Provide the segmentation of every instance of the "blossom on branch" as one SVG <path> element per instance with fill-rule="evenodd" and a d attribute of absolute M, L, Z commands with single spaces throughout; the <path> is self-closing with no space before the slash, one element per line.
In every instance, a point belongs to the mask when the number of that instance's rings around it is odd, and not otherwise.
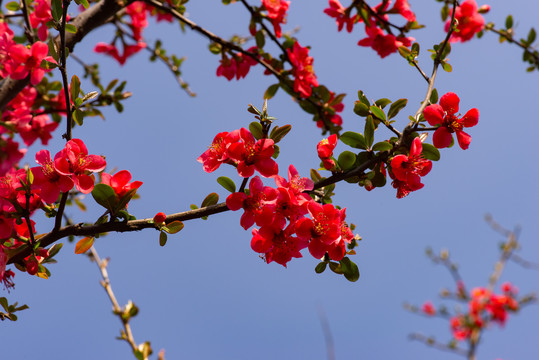
<path fill-rule="evenodd" d="M 346 23 L 346 30 L 350 33 L 353 29 L 354 24 L 360 22 L 361 18 L 357 14 L 354 16 L 350 16 L 350 13 L 346 14 L 346 8 L 342 6 L 342 4 L 337 0 L 329 0 L 329 8 L 324 9 L 324 13 L 331 17 L 334 17 L 338 26 L 338 31 L 342 30 Z"/>
<path fill-rule="evenodd" d="M 288 56 L 293 67 L 292 72 L 294 76 L 294 91 L 298 93 L 303 97 L 307 98 L 311 96 L 312 92 L 312 87 L 318 87 L 319 85 L 312 66 L 313 64 L 313 57 L 308 56 L 309 48 L 300 46 L 297 40 L 294 44 L 292 49 L 287 49 Z"/>
<path fill-rule="evenodd" d="M 464 42 L 469 40 L 476 34 L 483 30 L 485 21 L 478 8 L 475 0 L 467 0 L 463 2 L 455 10 L 456 30 L 451 35 L 450 42 Z M 445 25 L 445 31 L 448 32 L 451 25 L 451 20 L 448 20 Z M 483 7 L 482 6 L 483 12 L 487 12 L 489 8 Z"/>
<path fill-rule="evenodd" d="M 461 118 L 455 115 L 459 110 L 459 105 L 460 99 L 455 93 L 449 92 L 441 97 L 439 104 L 433 104 L 426 107 L 423 113 L 424 117 L 431 126 L 439 126 L 434 133 L 433 138 L 433 143 L 436 148 L 445 148 L 450 146 L 453 139 L 451 134 L 455 133 L 460 147 L 464 150 L 468 149 L 471 139 L 470 135 L 463 131 L 463 128 L 477 125 L 479 117 L 479 111 L 475 108 L 471 109 Z"/>
<path fill-rule="evenodd" d="M 281 36 L 281 29 L 280 25 L 286 23 L 286 17 L 290 2 L 282 0 L 262 0 L 262 4 L 267 11 L 267 16 L 271 22 L 274 27 L 275 34 L 279 39 Z"/>

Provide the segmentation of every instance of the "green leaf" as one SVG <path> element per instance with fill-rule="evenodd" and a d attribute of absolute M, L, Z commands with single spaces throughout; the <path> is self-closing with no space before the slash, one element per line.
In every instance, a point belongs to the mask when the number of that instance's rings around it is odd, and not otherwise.
<path fill-rule="evenodd" d="M 280 153 L 280 149 L 278 145 L 274 145 L 274 152 L 272 156 L 272 158 L 277 159 Z"/>
<path fill-rule="evenodd" d="M 80 92 L 80 79 L 75 75 L 73 75 L 70 85 L 70 91 L 71 99 L 73 100 L 77 98 Z"/>
<path fill-rule="evenodd" d="M 372 146 L 374 139 L 374 129 L 375 129 L 373 117 L 369 115 L 366 120 L 364 134 L 366 145 L 368 149 Z"/>
<path fill-rule="evenodd" d="M 392 103 L 388 112 L 387 119 L 391 119 L 397 115 L 407 104 L 407 99 L 402 98 L 404 99 L 399 99 Z"/>
<path fill-rule="evenodd" d="M 340 267 L 342 272 L 347 280 L 354 282 L 358 280 L 360 276 L 359 270 L 356 264 L 351 261 L 348 257 L 344 257 L 340 262 Z"/>
<path fill-rule="evenodd" d="M 95 185 L 93 190 L 92 195 L 96 202 L 113 213 L 118 205 L 118 200 L 116 194 L 111 186 L 104 184 L 100 183 Z"/>
<path fill-rule="evenodd" d="M 77 31 L 77 29 L 75 25 L 71 24 L 66 24 L 65 27 L 65 29 L 67 32 L 75 34 Z"/>
<path fill-rule="evenodd" d="M 391 150 L 393 147 L 394 146 L 390 143 L 386 141 L 376 143 L 373 147 L 372 150 L 377 151 L 384 151 Z"/>
<path fill-rule="evenodd" d="M 536 32 L 534 28 L 531 28 L 528 34 L 527 41 L 527 43 L 531 45 L 535 40 L 536 38 Z"/>
<path fill-rule="evenodd" d="M 354 113 L 360 116 L 365 117 L 368 115 L 369 115 L 369 106 L 360 101 L 356 101 L 353 109 Z"/>
<path fill-rule="evenodd" d="M 448 72 L 452 72 L 452 66 L 448 63 L 444 61 L 442 61 L 441 64 L 444 71 Z"/>
<path fill-rule="evenodd" d="M 277 127 L 279 126 L 274 127 L 272 131 L 271 130 L 270 139 L 271 139 L 276 143 L 280 142 L 290 131 L 291 129 L 291 125 L 283 125 L 285 126 Z"/>
<path fill-rule="evenodd" d="M 201 205 L 201 209 L 202 208 L 217 204 L 219 199 L 219 195 L 217 193 L 213 192 L 206 196 Z"/>
<path fill-rule="evenodd" d="M 51 3 L 51 14 L 54 20 L 59 23 L 62 16 L 62 0 L 52 0 Z"/>
<path fill-rule="evenodd" d="M 513 26 L 513 20 L 512 15 L 508 15 L 505 21 L 505 25 L 506 29 L 510 30 Z"/>
<path fill-rule="evenodd" d="M 315 182 L 318 182 L 322 180 L 322 176 L 316 171 L 317 170 L 311 169 L 310 174 L 311 179 Z"/>
<path fill-rule="evenodd" d="M 75 254 L 80 254 L 84 253 L 89 250 L 92 246 L 93 245 L 94 237 L 86 237 L 78 241 L 75 247 Z"/>
<path fill-rule="evenodd" d="M 127 204 L 136 193 L 137 189 L 135 188 L 130 190 L 126 193 L 119 199 L 115 209 L 113 209 L 112 213 L 114 214 L 119 210 L 126 208 Z"/>
<path fill-rule="evenodd" d="M 325 270 L 327 266 L 327 262 L 320 262 L 315 268 L 315 272 L 318 274 L 323 273 Z"/>
<path fill-rule="evenodd" d="M 255 36 L 256 44 L 256 45 L 258 49 L 262 49 L 264 47 L 265 43 L 265 38 L 264 34 L 262 30 L 258 30 L 260 31 L 257 31 Z"/>
<path fill-rule="evenodd" d="M 53 245 L 48 249 L 49 254 L 49 258 L 51 258 L 55 256 L 55 255 L 59 253 L 60 249 L 63 247 L 63 243 L 57 243 Z"/>
<path fill-rule="evenodd" d="M 438 94 L 436 88 L 433 88 L 432 92 L 430 96 L 429 100 L 431 104 L 436 104 L 438 101 Z"/>
<path fill-rule="evenodd" d="M 438 161 L 440 158 L 440 153 L 438 149 L 432 145 L 428 143 L 423 143 L 422 146 L 423 149 L 422 152 L 424 158 L 430 160 L 434 161 Z"/>
<path fill-rule="evenodd" d="M 362 134 L 354 132 L 348 131 L 344 133 L 343 133 L 339 139 L 339 140 L 345 144 L 354 148 L 366 150 L 367 148 L 367 143 L 366 145 L 365 139 Z"/>
<path fill-rule="evenodd" d="M 72 114 L 73 119 L 77 125 L 82 126 L 83 124 L 83 120 L 84 116 L 82 111 L 80 109 L 76 109 Z"/>
<path fill-rule="evenodd" d="M 377 100 L 374 104 L 382 109 L 386 106 L 391 103 L 391 100 L 390 100 L 386 98 L 384 98 Z"/>
<path fill-rule="evenodd" d="M 340 264 L 335 262 L 330 262 L 329 265 L 330 269 L 335 273 L 340 275 L 343 274 Z"/>
<path fill-rule="evenodd" d="M 21 8 L 19 3 L 14 1 L 13 1 L 6 4 L 6 8 L 11 11 L 17 11 Z"/>
<path fill-rule="evenodd" d="M 384 121 L 386 120 L 386 116 L 383 110 L 380 108 L 374 105 L 370 107 L 370 111 L 373 113 L 375 117 Z"/>
<path fill-rule="evenodd" d="M 274 85 L 269 86 L 265 92 L 264 95 L 264 99 L 270 99 L 274 97 L 274 96 L 278 90 L 280 85 L 278 84 L 272 84 Z"/>
<path fill-rule="evenodd" d="M 217 178 L 217 182 L 223 187 L 227 190 L 232 193 L 236 192 L 236 186 L 234 182 L 229 178 L 224 176 L 220 176 L 222 177 Z"/>
<path fill-rule="evenodd" d="M 412 54 L 411 50 L 404 46 L 400 46 L 398 49 L 399 54 L 404 58 L 407 59 L 412 56 Z"/>
<path fill-rule="evenodd" d="M 356 161 L 356 154 L 353 153 L 349 151 L 344 151 L 339 155 L 338 160 L 339 165 L 342 169 L 347 170 L 353 167 Z"/>
<path fill-rule="evenodd" d="M 258 140 L 264 137 L 263 132 L 262 126 L 259 121 L 258 123 L 256 121 L 249 124 L 249 129 L 250 131 L 257 140 Z"/>
<path fill-rule="evenodd" d="M 221 45 L 220 45 L 217 43 L 213 42 L 209 44 L 209 49 L 211 53 L 216 54 L 216 55 L 221 53 Z"/>
<path fill-rule="evenodd" d="M 306 100 L 299 102 L 301 108 L 306 112 L 313 115 L 317 113 L 317 109 L 315 105 L 314 105 L 310 102 Z"/>
<path fill-rule="evenodd" d="M 89 8 L 89 2 L 86 0 L 78 0 L 78 2 L 77 4 L 81 5 L 79 4 L 83 5 L 84 8 L 87 9 Z"/>
<path fill-rule="evenodd" d="M 164 247 L 167 241 L 167 233 L 163 231 L 160 231 L 159 240 L 159 245 Z"/>
<path fill-rule="evenodd" d="M 180 231 L 184 228 L 184 224 L 180 221 L 177 220 L 170 223 L 169 223 L 164 227 L 162 229 L 170 234 L 174 234 Z"/>
<path fill-rule="evenodd" d="M 53 58 L 56 62 L 59 62 L 59 56 L 57 52 L 56 46 L 54 40 L 51 38 L 50 37 L 48 44 L 49 49 L 49 53 Z"/>

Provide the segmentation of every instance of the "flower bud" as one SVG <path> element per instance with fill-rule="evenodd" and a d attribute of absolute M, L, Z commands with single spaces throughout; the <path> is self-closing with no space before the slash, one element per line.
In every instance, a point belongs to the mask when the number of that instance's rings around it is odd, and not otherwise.
<path fill-rule="evenodd" d="M 166 219 L 166 215 L 162 212 L 160 212 L 156 214 L 153 219 L 155 224 L 160 224 L 164 223 Z"/>
<path fill-rule="evenodd" d="M 490 6 L 488 5 L 482 5 L 480 8 L 479 6 L 478 13 L 483 14 L 488 13 L 490 10 Z"/>

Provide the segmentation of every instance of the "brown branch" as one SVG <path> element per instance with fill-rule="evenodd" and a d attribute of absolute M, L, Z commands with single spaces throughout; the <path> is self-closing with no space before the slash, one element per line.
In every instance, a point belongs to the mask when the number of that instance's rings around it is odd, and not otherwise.
<path fill-rule="evenodd" d="M 456 347 L 452 347 L 442 343 L 437 342 L 434 338 L 425 336 L 417 333 L 413 333 L 408 336 L 410 340 L 418 341 L 423 343 L 428 346 L 435 348 L 439 350 L 454 353 L 463 356 L 467 356 L 467 351 L 461 348 Z"/>

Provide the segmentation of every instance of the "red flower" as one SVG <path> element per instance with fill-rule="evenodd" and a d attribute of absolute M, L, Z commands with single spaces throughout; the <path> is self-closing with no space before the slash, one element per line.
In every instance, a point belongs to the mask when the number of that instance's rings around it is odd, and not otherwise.
<path fill-rule="evenodd" d="M 274 261 L 286 267 L 286 264 L 293 258 L 298 258 L 302 257 L 300 250 L 301 250 L 308 246 L 308 241 L 301 238 L 292 236 L 294 232 L 293 229 L 293 225 L 289 225 L 286 229 L 283 230 L 273 223 L 272 225 L 262 226 L 259 230 L 255 229 L 252 230 L 253 237 L 251 243 L 252 249 L 256 252 L 265 254 L 265 261 L 268 263 Z"/>
<path fill-rule="evenodd" d="M 408 2 L 408 0 L 396 0 L 395 4 L 391 11 L 395 11 L 402 15 L 407 21 L 411 22 L 416 21 L 416 17 L 414 13 L 411 11 L 410 6 Z"/>
<path fill-rule="evenodd" d="M 256 169 L 263 177 L 271 177 L 278 174 L 278 165 L 272 158 L 274 151 L 274 142 L 270 139 L 261 139 L 257 141 L 251 133 L 246 128 L 241 128 L 239 137 L 241 141 L 236 143 L 233 143 L 228 146 L 228 156 L 232 159 L 238 162 L 237 168 L 239 175 L 246 178 L 252 176 Z"/>
<path fill-rule="evenodd" d="M 124 65 L 127 59 L 141 50 L 146 47 L 146 43 L 140 41 L 133 45 L 124 44 L 124 51 L 121 56 L 117 47 L 113 44 L 108 44 L 101 42 L 95 45 L 94 51 L 98 53 L 103 53 L 114 58 L 122 65 Z"/>
<path fill-rule="evenodd" d="M 391 166 L 393 173 L 397 179 L 409 183 L 420 183 L 420 177 L 427 175 L 430 171 L 432 167 L 432 162 L 429 160 L 425 160 L 421 154 L 422 150 L 422 144 L 420 138 L 416 137 L 414 139 L 408 156 L 401 154 L 394 157 L 391 162 Z"/>
<path fill-rule="evenodd" d="M 359 46 L 371 47 L 378 53 L 381 58 L 383 58 L 397 51 L 400 46 L 404 46 L 409 47 L 414 39 L 415 38 L 400 36 L 396 37 L 392 34 L 385 34 L 383 30 L 379 28 L 374 24 L 370 27 L 366 27 L 367 38 L 361 39 L 358 43 Z"/>
<path fill-rule="evenodd" d="M 82 140 L 78 139 L 73 139 L 68 141 L 64 149 L 55 155 L 54 162 L 54 166 L 59 174 L 70 176 L 78 190 L 86 194 L 91 192 L 94 187 L 94 177 L 87 174 L 102 171 L 106 166 L 106 161 L 102 156 L 94 155 L 89 155 L 86 147 Z"/>
<path fill-rule="evenodd" d="M 223 52 L 219 67 L 217 68 L 216 75 L 219 76 L 224 76 L 229 81 L 236 77 L 236 80 L 243 78 L 247 75 L 251 67 L 258 63 L 252 58 L 241 53 L 235 54 L 230 58 Z M 256 46 L 248 49 L 249 52 L 256 53 L 257 49 Z"/>
<path fill-rule="evenodd" d="M 281 37 L 281 29 L 280 24 L 286 24 L 286 13 L 289 7 L 290 2 L 282 0 L 262 0 L 262 4 L 267 11 L 268 12 L 267 16 L 271 21 L 274 27 L 275 33 L 277 37 Z"/>
<path fill-rule="evenodd" d="M 63 175 L 57 172 L 48 150 L 41 150 L 36 153 L 36 162 L 42 166 L 40 167 L 33 167 L 31 170 L 34 176 L 34 180 L 32 187 L 40 190 L 40 197 L 47 203 L 54 203 L 58 198 L 60 192 L 67 192 L 73 188 L 74 184 L 72 180 L 69 176 Z"/>
<path fill-rule="evenodd" d="M 312 86 L 317 87 L 319 86 L 316 76 L 312 67 L 313 62 L 313 58 L 308 55 L 309 49 L 300 46 L 297 40 L 294 44 L 292 49 L 287 49 L 288 56 L 293 67 L 292 71 L 295 78 L 294 85 L 294 91 L 306 98 L 310 97 L 312 93 Z"/>
<path fill-rule="evenodd" d="M 48 51 L 48 44 L 38 41 L 33 44 L 30 49 L 20 44 L 11 46 L 9 52 L 11 57 L 16 63 L 21 64 L 9 75 L 14 79 L 22 79 L 31 74 L 31 84 L 36 85 L 40 83 L 44 75 L 46 70 L 40 67 L 43 60 L 55 61 L 53 59 L 47 57 Z"/>
<path fill-rule="evenodd" d="M 106 173 L 101 173 L 101 182 L 112 187 L 118 198 L 122 198 L 125 195 L 131 191 L 139 188 L 143 183 L 140 181 L 129 182 L 132 177 L 129 171 L 125 170 L 122 170 L 113 175 Z"/>
<path fill-rule="evenodd" d="M 350 18 L 350 14 L 346 15 L 345 9 L 338 0 L 329 0 L 329 8 L 324 9 L 324 13 L 332 17 L 336 18 L 336 22 L 338 26 L 338 31 L 342 30 L 346 23 L 346 30 L 350 33 L 352 30 L 355 23 L 359 22 L 360 18 L 358 14 Z"/>
<path fill-rule="evenodd" d="M 243 208 L 244 212 L 240 220 L 241 226 L 246 230 L 255 223 L 259 226 L 263 226 L 272 224 L 274 217 L 275 203 L 279 192 L 275 189 L 264 185 L 259 177 L 256 176 L 251 179 L 249 186 L 249 196 L 242 192 L 237 192 L 232 194 L 227 197 L 226 202 L 228 208 L 233 211 Z"/>
<path fill-rule="evenodd" d="M 317 145 L 317 150 L 319 158 L 322 160 L 325 169 L 329 170 L 333 170 L 335 167 L 335 161 L 331 159 L 334 150 L 337 144 L 337 134 L 332 134 L 326 139 L 321 140 Z"/>
<path fill-rule="evenodd" d="M 203 164 L 203 170 L 209 173 L 215 171 L 221 164 L 230 160 L 227 151 L 230 144 L 234 143 L 239 141 L 239 130 L 235 130 L 229 133 L 227 132 L 222 132 L 216 135 L 211 146 L 201 155 L 198 157 L 197 161 Z"/>
<path fill-rule="evenodd" d="M 468 148 L 471 141 L 471 136 L 461 130 L 465 127 L 472 127 L 478 124 L 479 112 L 476 108 L 470 109 L 461 119 L 454 115 L 459 109 L 459 104 L 460 100 L 456 94 L 451 92 L 444 95 L 440 98 L 440 104 L 435 104 L 427 106 L 424 111 L 423 115 L 430 125 L 434 126 L 439 125 L 438 129 L 434 132 L 433 139 L 433 144 L 438 148 L 444 148 L 450 146 L 452 139 L 452 133 L 455 133 L 460 147 L 464 150 Z"/>
<path fill-rule="evenodd" d="M 422 312 L 426 314 L 427 315 L 432 316 L 436 314 L 436 310 L 432 303 L 429 301 L 423 304 L 421 308 Z"/>
<path fill-rule="evenodd" d="M 484 19 L 479 12 L 475 0 L 467 0 L 455 9 L 455 18 L 457 22 L 457 31 L 454 31 L 451 35 L 450 42 L 457 42 L 459 41 L 464 42 L 469 40 L 477 33 L 481 31 L 484 27 L 485 20 Z M 450 25 L 450 20 L 448 20 L 445 25 L 445 31 L 448 32 Z"/>

